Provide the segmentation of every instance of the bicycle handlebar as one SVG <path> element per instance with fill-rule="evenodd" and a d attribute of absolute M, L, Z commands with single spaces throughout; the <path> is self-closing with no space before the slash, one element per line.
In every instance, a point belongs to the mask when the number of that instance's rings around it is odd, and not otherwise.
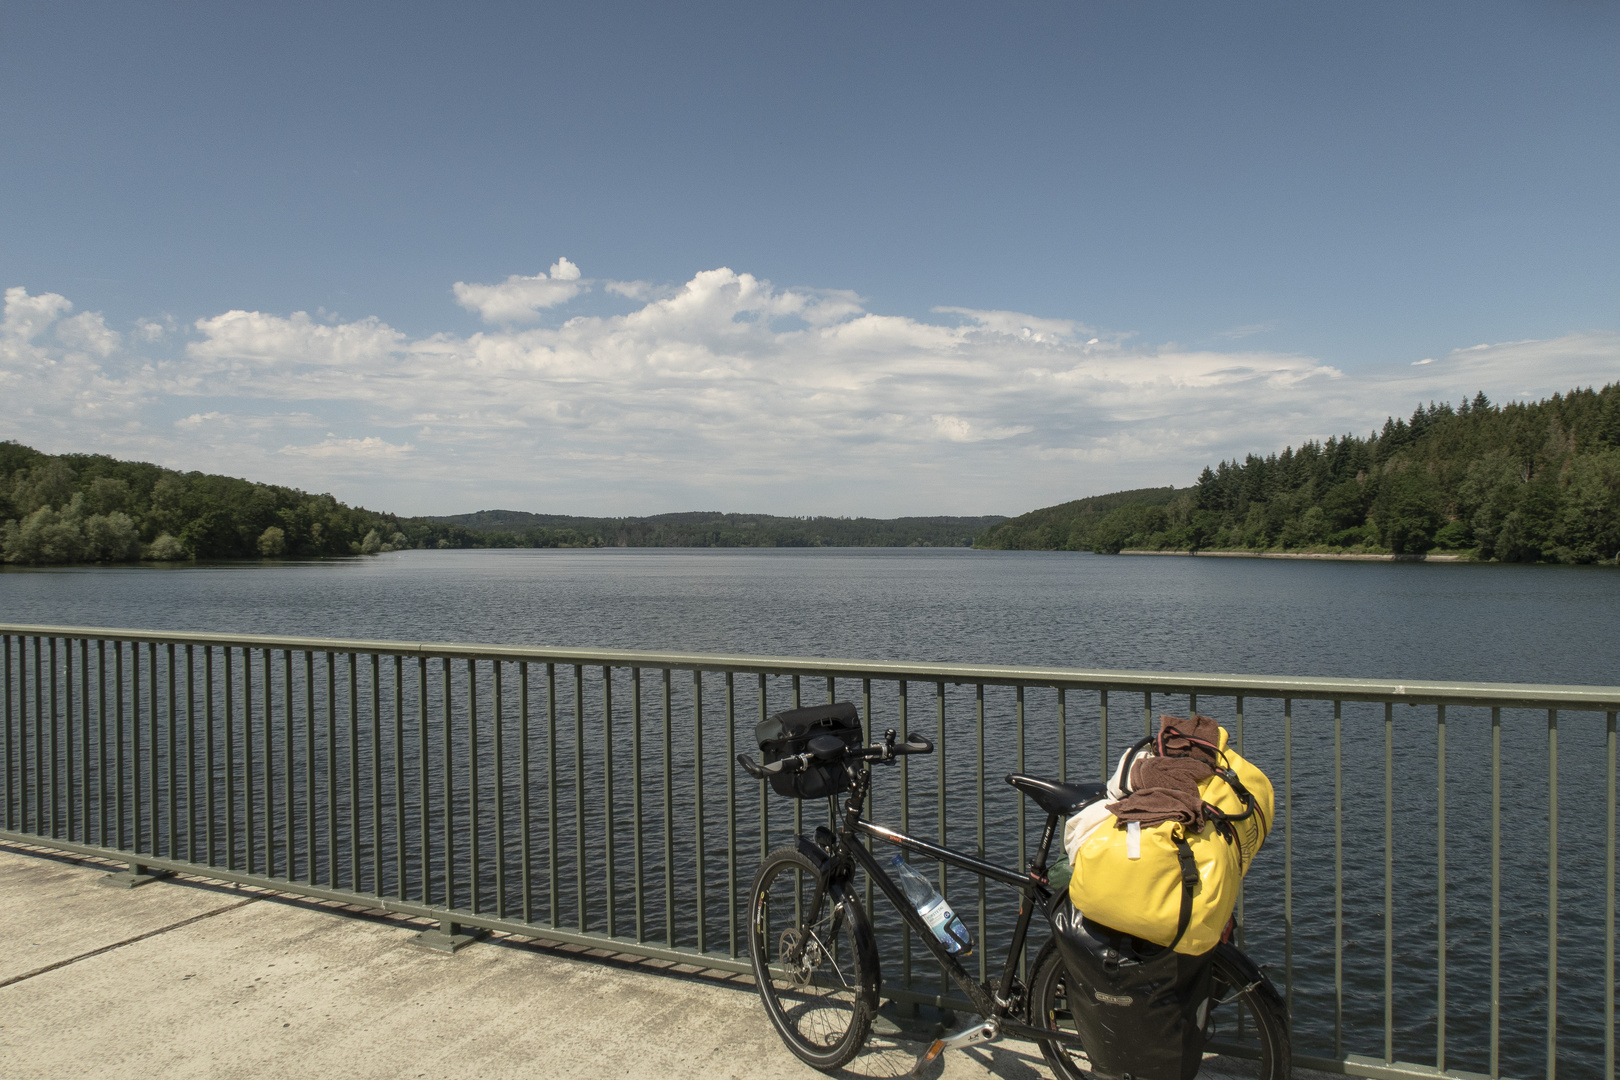
<path fill-rule="evenodd" d="M 836 760 L 852 760 L 885 762 L 902 755 L 933 753 L 934 744 L 924 736 L 911 734 L 905 743 L 897 744 L 888 741 L 858 748 L 843 748 L 839 754 L 831 757 L 822 757 L 810 752 L 789 756 L 770 763 L 760 764 L 752 756 L 745 753 L 736 755 L 737 762 L 751 777 L 762 779 L 779 774 L 802 772 L 811 765 Z"/>

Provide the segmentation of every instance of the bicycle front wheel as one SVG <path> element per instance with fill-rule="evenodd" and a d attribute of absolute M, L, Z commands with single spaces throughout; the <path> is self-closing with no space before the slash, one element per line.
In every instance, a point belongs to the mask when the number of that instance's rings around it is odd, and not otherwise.
<path fill-rule="evenodd" d="M 865 1043 L 877 1008 L 879 979 L 875 942 L 866 915 L 855 896 L 841 887 L 825 898 L 815 921 L 807 921 L 818 873 L 817 863 L 796 848 L 781 848 L 769 853 L 754 879 L 748 910 L 748 943 L 755 981 L 769 1017 L 791 1052 L 821 1071 L 837 1069 L 853 1058 Z"/>
<path fill-rule="evenodd" d="M 1206 1052 L 1224 1053 L 1257 1061 L 1257 1080 L 1288 1080 L 1291 1074 L 1291 1047 L 1284 1005 L 1272 986 L 1235 947 L 1221 943 L 1212 959 L 1210 1010 L 1205 1030 L 1208 1038 Z M 1096 1003 L 1078 998 L 1056 945 L 1049 941 L 1037 959 L 1031 999 L 1031 1019 L 1035 1025 L 1077 1035 L 1074 1010 L 1099 1008 Z M 1059 1080 L 1088 1080 L 1090 1066 L 1083 1053 L 1058 1042 L 1041 1042 L 1042 1053 Z"/>

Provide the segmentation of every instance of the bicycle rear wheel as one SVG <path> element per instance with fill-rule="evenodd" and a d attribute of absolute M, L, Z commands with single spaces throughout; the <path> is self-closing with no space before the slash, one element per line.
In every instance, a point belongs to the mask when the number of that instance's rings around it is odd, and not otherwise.
<path fill-rule="evenodd" d="M 1257 1080 L 1288 1080 L 1291 1074 L 1291 1047 L 1284 1005 L 1273 987 L 1242 953 L 1229 944 L 1218 945 L 1212 961 L 1210 1011 L 1206 1027 L 1207 1051 L 1229 1054 L 1258 1061 Z M 1049 941 L 1037 958 L 1031 996 L 1031 1020 L 1034 1025 L 1075 1033 L 1074 1007 L 1099 1007 L 1070 1000 L 1070 979 L 1055 944 Z M 1072 1047 L 1054 1042 L 1041 1042 L 1042 1053 L 1059 1080 L 1087 1080 L 1089 1076 L 1087 1059 Z"/>
<path fill-rule="evenodd" d="M 804 922 L 817 879 L 817 863 L 794 847 L 771 851 L 754 878 L 748 910 L 748 943 L 755 981 L 769 1017 L 790 1050 L 809 1065 L 822 1070 L 836 1069 L 853 1059 L 867 1039 L 878 1002 L 879 975 L 875 942 L 865 914 L 855 896 L 840 887 L 824 900 L 815 923 Z"/>

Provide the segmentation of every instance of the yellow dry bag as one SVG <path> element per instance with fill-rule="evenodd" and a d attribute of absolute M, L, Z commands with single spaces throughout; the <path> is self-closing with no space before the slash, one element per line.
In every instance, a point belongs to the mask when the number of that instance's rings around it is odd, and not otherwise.
<path fill-rule="evenodd" d="M 1070 819 L 1065 828 L 1065 844 L 1073 869 L 1069 890 L 1071 901 L 1085 916 L 1105 926 L 1190 955 L 1206 953 L 1220 941 L 1234 909 L 1241 880 L 1269 832 L 1274 814 L 1274 789 L 1264 773 L 1229 748 L 1226 729 L 1219 732 L 1216 773 L 1198 783 L 1205 806 L 1204 827 L 1196 831 L 1178 821 L 1149 824 L 1120 822 L 1100 800 Z M 1138 755 L 1151 752 L 1152 740 L 1145 740 L 1125 753 L 1109 789 L 1116 800 L 1129 793 L 1130 766 Z"/>

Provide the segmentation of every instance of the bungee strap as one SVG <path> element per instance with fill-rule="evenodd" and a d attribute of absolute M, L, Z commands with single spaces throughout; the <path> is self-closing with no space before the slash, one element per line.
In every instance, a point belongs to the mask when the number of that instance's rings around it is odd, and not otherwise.
<path fill-rule="evenodd" d="M 1194 892 L 1200 880 L 1195 859 L 1190 847 L 1183 836 L 1175 835 L 1173 841 L 1176 847 L 1181 870 L 1182 891 L 1178 919 L 1177 931 L 1169 946 L 1172 950 L 1181 939 L 1189 927 L 1192 913 Z"/>

